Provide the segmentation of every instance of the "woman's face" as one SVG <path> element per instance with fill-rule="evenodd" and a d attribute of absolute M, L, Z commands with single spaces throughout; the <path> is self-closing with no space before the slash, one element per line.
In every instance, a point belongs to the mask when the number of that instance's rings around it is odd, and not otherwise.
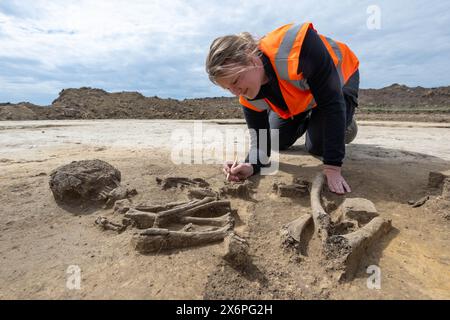
<path fill-rule="evenodd" d="M 247 66 L 242 66 L 245 70 L 236 74 L 220 78 L 215 81 L 223 88 L 229 90 L 233 94 L 237 96 L 243 95 L 246 98 L 251 99 L 255 98 L 258 93 L 260 89 L 261 85 L 267 82 L 267 78 L 265 74 L 263 65 L 261 61 L 257 56 L 251 59 L 251 64 Z"/>

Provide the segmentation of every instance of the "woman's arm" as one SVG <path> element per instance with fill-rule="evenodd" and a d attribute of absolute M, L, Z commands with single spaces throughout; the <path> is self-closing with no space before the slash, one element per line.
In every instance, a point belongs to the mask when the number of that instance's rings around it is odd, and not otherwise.
<path fill-rule="evenodd" d="M 330 191 L 340 194 L 351 191 L 350 187 L 340 173 L 343 160 L 345 156 L 345 145 L 346 107 L 339 76 L 333 61 L 327 49 L 316 31 L 309 29 L 303 43 L 300 58 L 299 69 L 307 80 L 317 105 L 324 114 L 324 121 L 322 130 L 323 142 L 323 159 L 324 167 L 323 171 L 327 178 L 327 181 Z"/>
<path fill-rule="evenodd" d="M 344 140 L 345 134 L 346 112 L 346 106 L 338 73 L 331 57 L 328 51 L 316 31 L 309 29 L 304 40 L 300 57 L 299 71 L 303 72 L 304 77 L 306 78 L 317 105 L 325 115 L 323 130 L 324 143 L 323 146 L 323 163 L 327 165 L 337 166 L 341 166 L 345 155 L 345 145 Z"/>
<path fill-rule="evenodd" d="M 251 163 L 253 168 L 253 174 L 259 173 L 260 169 L 263 165 L 260 160 L 260 156 L 264 156 L 267 160 L 270 156 L 270 127 L 269 122 L 268 115 L 267 111 L 258 112 L 245 107 L 243 107 L 244 116 L 247 124 L 248 129 L 254 133 L 250 135 L 250 150 L 245 160 L 246 163 Z M 266 134 L 266 138 L 267 144 L 263 145 L 260 142 L 260 138 L 262 134 Z M 265 130 L 265 132 L 263 131 L 260 132 L 260 130 Z M 255 159 L 257 160 L 255 164 Z"/>

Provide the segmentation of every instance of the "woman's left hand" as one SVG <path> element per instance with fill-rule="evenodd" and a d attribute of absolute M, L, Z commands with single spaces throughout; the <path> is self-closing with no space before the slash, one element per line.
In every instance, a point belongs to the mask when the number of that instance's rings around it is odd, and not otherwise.
<path fill-rule="evenodd" d="M 350 187 L 342 176 L 341 173 L 341 167 L 328 165 L 324 165 L 323 173 L 324 173 L 327 179 L 328 185 L 330 191 L 339 194 L 344 194 L 347 192 L 351 192 L 351 188 Z"/>

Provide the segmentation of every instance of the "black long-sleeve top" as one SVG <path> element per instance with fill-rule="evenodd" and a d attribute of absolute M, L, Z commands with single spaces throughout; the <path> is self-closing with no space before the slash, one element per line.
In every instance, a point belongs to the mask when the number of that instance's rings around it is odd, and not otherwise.
<path fill-rule="evenodd" d="M 309 29 L 306 34 L 302 47 L 299 59 L 299 68 L 298 73 L 302 72 L 309 85 L 311 91 L 317 104 L 317 108 L 321 108 L 325 113 L 325 121 L 323 129 L 323 163 L 337 166 L 341 166 L 345 155 L 345 146 L 344 142 L 346 115 L 344 97 L 338 73 L 331 57 L 321 39 L 315 30 Z M 263 54 L 262 58 L 266 74 L 269 78 L 269 82 L 261 86 L 259 93 L 254 99 L 259 99 L 266 98 L 280 108 L 287 110 L 287 106 L 282 96 L 276 75 L 268 57 Z M 249 129 L 269 129 L 268 111 L 259 112 L 243 107 L 244 115 Z M 258 159 L 258 165 L 252 165 L 256 174 L 260 169 L 261 165 Z M 270 147 L 268 147 L 267 155 L 270 155 Z M 259 149 L 259 133 L 257 144 Z"/>

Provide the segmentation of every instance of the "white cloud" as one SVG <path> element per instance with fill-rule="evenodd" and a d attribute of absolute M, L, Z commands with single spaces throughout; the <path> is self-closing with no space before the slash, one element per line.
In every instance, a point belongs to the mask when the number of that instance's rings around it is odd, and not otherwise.
<path fill-rule="evenodd" d="M 194 18 L 194 12 L 188 8 L 183 8 L 182 1 L 136 1 L 131 4 L 127 1 L 111 1 L 20 1 L 20 6 L 27 7 L 34 7 L 36 18 L 26 18 L 10 16 L 0 13 L 0 21 L 2 21 L 2 33 L 8 37 L 1 44 L 1 56 L 38 60 L 44 67 L 53 68 L 70 63 L 95 64 L 117 58 L 115 52 L 124 52 L 140 55 L 144 49 L 151 49 L 153 57 L 164 56 L 171 53 L 173 43 L 181 39 L 180 35 L 191 36 L 196 34 Z M 125 60 L 131 57 L 124 56 Z"/>
<path fill-rule="evenodd" d="M 361 60 L 361 87 L 380 87 L 396 82 L 412 85 L 432 86 L 449 84 L 450 65 L 446 59 L 450 53 L 450 34 L 447 30 L 450 23 L 450 4 L 446 1 L 379 1 L 375 2 L 350 0 L 333 3 L 326 1 L 259 1 L 255 0 L 207 1 L 155 0 L 149 1 L 89 0 L 18 1 L 0 1 L 0 67 L 2 71 L 0 101 L 28 100 L 39 103 L 50 103 L 63 87 L 98 86 L 106 90 L 118 89 L 140 91 L 146 94 L 177 98 L 222 95 L 228 94 L 210 83 L 204 71 L 204 61 L 210 42 L 217 36 L 245 31 L 261 36 L 280 25 L 291 22 L 312 21 L 318 31 L 348 44 Z M 381 10 L 381 30 L 368 30 L 366 23 L 368 16 L 366 10 L 369 5 L 378 5 Z M 39 90 L 41 98 L 33 100 Z"/>

